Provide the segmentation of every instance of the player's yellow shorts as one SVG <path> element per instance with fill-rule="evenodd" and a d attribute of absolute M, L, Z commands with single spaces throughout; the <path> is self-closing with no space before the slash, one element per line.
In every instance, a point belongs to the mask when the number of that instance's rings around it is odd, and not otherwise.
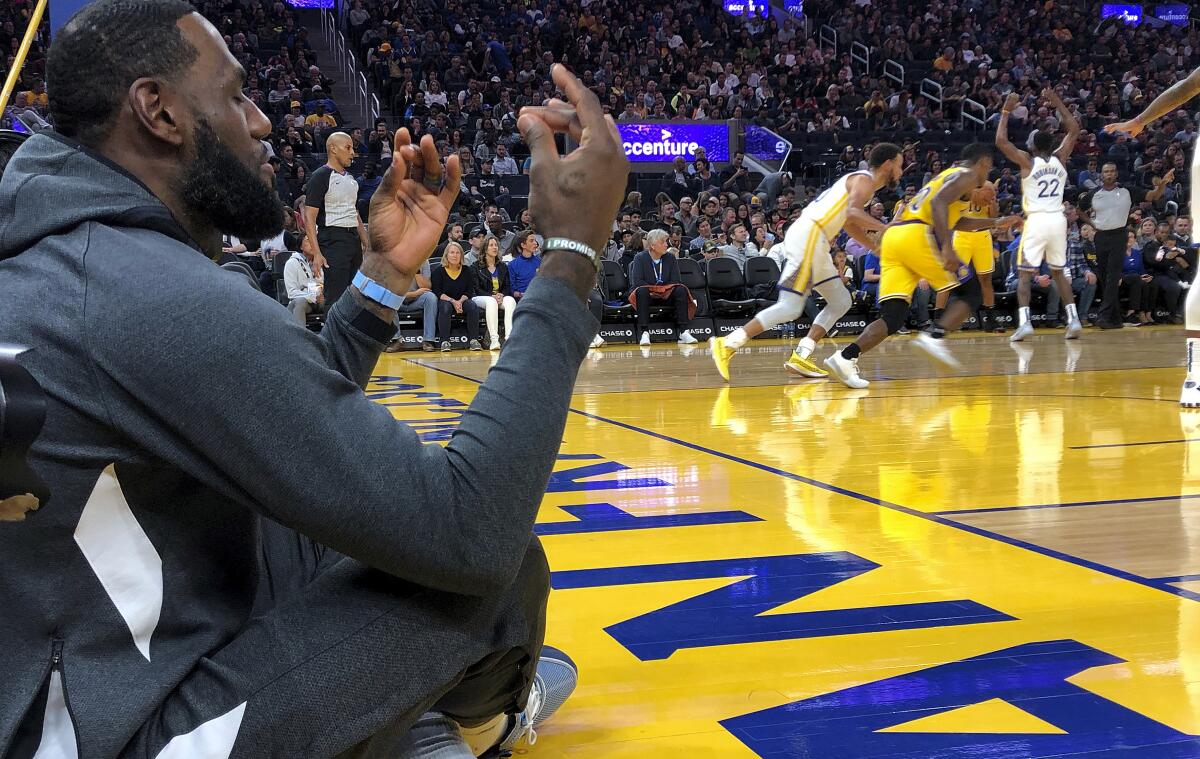
<path fill-rule="evenodd" d="M 909 222 L 890 227 L 886 230 L 881 243 L 881 276 L 877 301 L 900 298 L 910 302 L 920 279 L 926 279 L 935 291 L 952 289 L 960 284 L 960 280 L 944 269 L 938 255 L 938 248 L 932 227 L 921 222 Z"/>
<path fill-rule="evenodd" d="M 995 259 L 992 239 L 990 231 L 981 231 L 977 232 L 955 232 L 953 240 L 954 249 L 959 260 L 968 265 L 973 265 L 975 272 L 980 275 L 992 274 L 995 267 Z"/>

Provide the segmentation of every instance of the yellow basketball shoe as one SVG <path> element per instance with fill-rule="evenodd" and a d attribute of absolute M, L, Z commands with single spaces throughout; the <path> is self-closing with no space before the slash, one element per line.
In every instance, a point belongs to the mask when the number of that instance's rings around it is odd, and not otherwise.
<path fill-rule="evenodd" d="M 819 367 L 809 359 L 803 358 L 793 352 L 785 364 L 785 368 L 791 373 L 802 377 L 818 379 L 828 377 L 829 373 Z"/>
<path fill-rule="evenodd" d="M 715 337 L 709 340 L 712 358 L 717 369 L 722 378 L 727 382 L 730 380 L 729 368 L 731 360 L 736 352 L 736 350 L 725 345 L 725 338 L 719 337 Z"/>

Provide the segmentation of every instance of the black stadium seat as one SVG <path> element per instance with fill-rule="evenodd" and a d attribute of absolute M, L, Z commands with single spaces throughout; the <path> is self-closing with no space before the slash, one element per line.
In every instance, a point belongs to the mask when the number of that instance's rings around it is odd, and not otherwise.
<path fill-rule="evenodd" d="M 628 278 L 619 263 L 608 260 L 602 260 L 602 274 L 605 280 L 605 289 L 608 294 L 609 300 L 604 303 L 602 315 L 602 322 L 610 323 L 615 322 L 629 322 L 635 320 L 636 316 L 634 306 L 627 301 L 629 285 Z"/>
<path fill-rule="evenodd" d="M 755 256 L 747 259 L 745 270 L 746 285 L 751 295 L 757 295 L 758 309 L 766 308 L 774 304 L 777 299 L 777 292 L 774 287 L 778 285 L 781 274 L 775 261 L 767 256 Z M 774 299 L 761 297 L 762 293 L 770 290 L 776 294 Z"/>
<path fill-rule="evenodd" d="M 757 299 L 747 297 L 744 274 L 736 261 L 725 257 L 718 257 L 707 261 L 706 272 L 712 311 L 716 316 L 752 316 L 757 310 Z"/>
<path fill-rule="evenodd" d="M 689 258 L 679 258 L 678 263 L 682 282 L 689 290 L 697 304 L 696 313 L 696 318 L 707 317 L 711 315 L 711 307 L 708 293 L 707 280 L 703 270 L 698 262 Z"/>

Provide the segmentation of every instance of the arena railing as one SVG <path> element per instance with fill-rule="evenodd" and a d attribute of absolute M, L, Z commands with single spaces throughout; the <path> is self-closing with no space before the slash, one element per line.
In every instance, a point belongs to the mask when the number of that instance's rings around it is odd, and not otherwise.
<path fill-rule="evenodd" d="M 883 67 L 884 77 L 893 81 L 902 88 L 905 83 L 906 72 L 904 66 L 892 59 L 889 59 L 884 62 Z"/>
<path fill-rule="evenodd" d="M 823 51 L 826 46 L 832 48 L 833 54 L 836 56 L 838 49 L 838 37 L 837 30 L 833 27 L 827 24 L 823 24 L 819 30 L 818 38 L 820 47 Z"/>
<path fill-rule="evenodd" d="M 943 105 L 943 99 L 942 94 L 943 88 L 941 84 L 929 78 L 922 79 L 919 91 L 920 95 L 928 99 L 937 103 L 939 107 Z"/>
<path fill-rule="evenodd" d="M 978 129 L 982 129 L 986 127 L 988 115 L 986 107 L 977 101 L 968 98 L 962 101 L 959 126 L 964 129 L 967 122 L 974 124 Z"/>
<path fill-rule="evenodd" d="M 852 64 L 857 63 L 861 64 L 865 73 L 871 72 L 870 57 L 870 48 L 866 45 L 857 41 L 852 41 L 850 48 L 850 52 Z"/>

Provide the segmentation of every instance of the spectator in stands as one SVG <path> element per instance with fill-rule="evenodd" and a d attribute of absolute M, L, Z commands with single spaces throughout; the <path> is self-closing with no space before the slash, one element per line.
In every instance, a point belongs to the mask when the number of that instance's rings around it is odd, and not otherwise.
<path fill-rule="evenodd" d="M 1124 315 L 1124 323 L 1134 326 L 1153 324 L 1153 318 L 1151 311 L 1155 297 L 1152 275 L 1146 271 L 1142 251 L 1137 245 L 1135 232 L 1128 231 L 1125 252 L 1122 262 L 1120 285 L 1126 292 L 1128 299 L 1128 306 Z"/>
<path fill-rule="evenodd" d="M 683 287 L 676 257 L 668 253 L 668 233 L 660 228 L 648 232 L 645 237 L 647 249 L 637 254 L 629 268 L 630 291 L 629 300 L 637 310 L 637 328 L 640 335 L 639 343 L 643 346 L 650 346 L 650 310 L 652 305 L 668 303 L 673 305 L 679 344 L 693 344 L 698 340 L 687 330 L 695 307 L 687 288 Z"/>
<path fill-rule="evenodd" d="M 509 278 L 511 283 L 512 297 L 519 301 L 530 286 L 541 264 L 541 258 L 538 254 L 538 242 L 532 230 L 525 230 L 514 237 L 513 248 L 516 252 L 508 267 Z"/>
<path fill-rule="evenodd" d="M 288 309 L 295 321 L 302 327 L 307 325 L 308 315 L 321 312 L 324 302 L 321 279 L 313 269 L 313 245 L 306 235 L 301 244 L 301 251 L 293 253 L 284 266 L 284 281 L 288 300 Z"/>
<path fill-rule="evenodd" d="M 466 256 L 465 260 L 467 265 L 473 265 L 483 258 L 483 248 L 485 244 L 486 237 L 485 232 L 481 227 L 474 227 L 468 237 L 469 248 L 466 251 Z"/>
<path fill-rule="evenodd" d="M 448 243 L 443 250 L 441 266 L 433 270 L 431 279 L 433 293 L 438 297 L 438 336 L 441 352 L 452 351 L 452 318 L 455 314 L 463 318 L 469 342 L 469 349 L 473 351 L 483 350 L 478 338 L 479 320 L 479 307 L 473 299 L 477 291 L 477 278 L 475 272 L 463 266 L 464 251 L 459 243 Z"/>
<path fill-rule="evenodd" d="M 725 192 L 733 192 L 740 196 L 751 191 L 752 183 L 749 169 L 744 166 L 744 153 L 736 152 L 730 164 L 720 175 L 720 189 Z"/>
<path fill-rule="evenodd" d="M 501 143 L 496 146 L 496 153 L 495 158 L 492 162 L 491 167 L 492 172 L 497 175 L 516 175 L 520 173 L 516 163 L 512 156 L 508 154 L 507 146 Z"/>
<path fill-rule="evenodd" d="M 431 267 L 428 261 L 425 261 L 414 278 L 402 304 L 397 310 L 397 328 L 402 317 L 417 314 L 422 315 L 422 351 L 427 352 L 437 351 L 436 334 L 438 319 L 439 298 L 432 292 Z M 403 337 L 398 336 L 389 344 L 385 351 L 392 353 L 402 351 L 404 347 Z"/>
<path fill-rule="evenodd" d="M 737 261 L 740 268 L 744 268 L 746 259 L 752 256 L 760 255 L 758 249 L 750 239 L 750 232 L 747 225 L 741 222 L 729 225 L 728 232 L 731 238 L 731 242 L 721 248 L 722 255 Z"/>
<path fill-rule="evenodd" d="M 1146 273 L 1152 275 L 1152 283 L 1168 315 L 1166 320 L 1173 324 L 1183 324 L 1183 316 L 1177 312 L 1182 291 L 1182 280 L 1189 267 L 1183 249 L 1179 246 L 1168 222 L 1158 224 L 1156 238 L 1143 245 L 1142 250 Z M 1148 308 L 1153 314 L 1155 302 L 1151 301 Z"/>
<path fill-rule="evenodd" d="M 338 126 L 337 120 L 330 114 L 326 113 L 324 102 L 317 102 L 314 112 L 305 119 L 305 125 L 314 130 L 325 129 L 332 129 Z"/>
<path fill-rule="evenodd" d="M 689 174 L 686 159 L 682 156 L 676 156 L 673 160 L 672 169 L 663 175 L 662 186 L 662 192 L 669 196 L 673 201 L 678 202 L 690 191 L 692 178 L 694 175 Z"/>
<path fill-rule="evenodd" d="M 504 311 L 505 339 L 512 333 L 513 313 L 516 307 L 516 301 L 513 295 L 507 266 L 501 259 L 499 242 L 494 237 L 488 239 L 482 255 L 473 267 L 476 277 L 476 294 L 473 298 L 476 305 L 483 310 L 489 337 L 489 350 L 496 351 L 500 349 L 499 324 L 499 310 Z"/>
<path fill-rule="evenodd" d="M 1100 175 L 1097 166 L 1097 161 L 1094 157 L 1088 159 L 1086 169 L 1079 172 L 1076 183 L 1080 191 L 1093 191 L 1100 187 Z"/>
<path fill-rule="evenodd" d="M 1076 225 L 1077 215 L 1074 208 L 1069 208 L 1068 213 L 1068 239 L 1065 275 L 1069 278 L 1078 308 L 1080 319 L 1086 323 L 1090 309 L 1095 297 L 1098 283 L 1097 264 L 1094 243 L 1095 229 L 1089 224 Z M 1056 288 L 1052 288 L 1047 296 L 1047 313 L 1053 321 L 1058 321 L 1061 299 Z"/>
<path fill-rule="evenodd" d="M 864 256 L 862 281 L 860 285 L 860 291 L 867 303 L 873 304 L 877 301 L 879 282 L 881 278 L 881 261 L 877 250 L 868 250 Z"/>
<path fill-rule="evenodd" d="M 355 157 L 350 136 L 338 131 L 327 139 L 328 161 L 312 174 L 305 191 L 305 231 L 316 243 L 314 254 L 314 268 L 325 271 L 325 295 L 329 302 L 336 303 L 350 283 L 362 263 L 364 250 L 369 248 L 366 230 L 357 210 L 358 182 L 347 172 Z"/>
<path fill-rule="evenodd" d="M 377 172 L 377 167 L 374 161 L 368 161 L 364 167 L 363 174 L 357 178 L 358 188 L 357 210 L 364 223 L 369 223 L 369 208 L 371 199 L 383 179 Z"/>

